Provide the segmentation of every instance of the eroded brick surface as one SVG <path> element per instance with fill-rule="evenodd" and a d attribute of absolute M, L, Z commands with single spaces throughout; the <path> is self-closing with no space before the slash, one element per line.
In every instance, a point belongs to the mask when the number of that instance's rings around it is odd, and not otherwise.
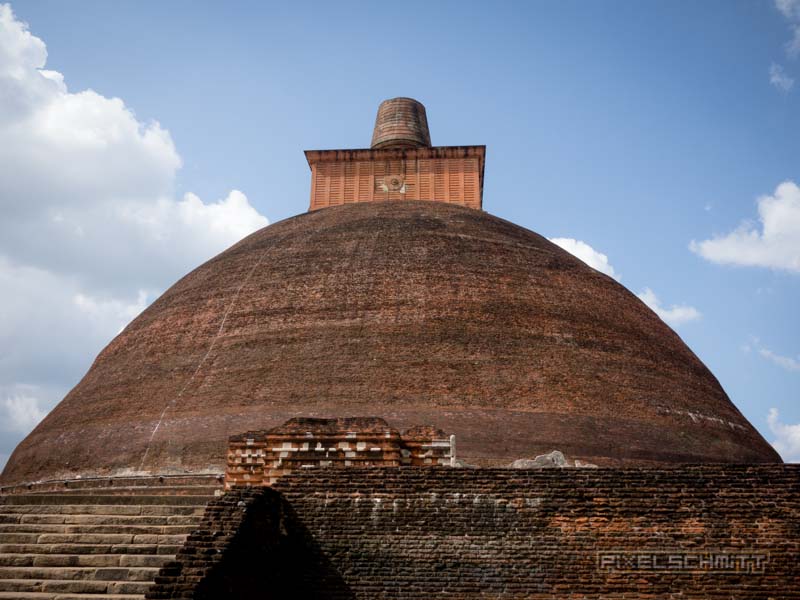
<path fill-rule="evenodd" d="M 423 422 L 457 435 L 459 457 L 470 463 L 496 467 L 558 449 L 568 457 L 601 465 L 635 465 L 701 462 L 778 462 L 778 455 L 732 404 L 715 378 L 667 325 L 627 289 L 537 234 L 486 213 L 444 203 L 404 201 L 355 204 L 316 211 L 263 228 L 183 278 L 135 319 L 97 358 L 87 375 L 14 451 L 2 475 L 2 485 L 136 469 L 152 473 L 224 473 L 228 437 L 246 431 L 272 428 L 295 416 L 328 417 L 374 414 L 402 430 Z"/>
<path fill-rule="evenodd" d="M 373 417 L 351 417 L 334 419 L 295 418 L 280 426 L 266 431 L 253 431 L 231 437 L 229 441 L 225 479 L 225 489 L 241 486 L 269 486 L 285 475 L 298 469 L 417 466 L 450 466 L 454 448 L 454 439 L 434 427 L 418 426 L 401 433 L 382 419 Z"/>
<path fill-rule="evenodd" d="M 421 599 L 426 598 L 660 598 L 779 599 L 800 597 L 800 465 L 708 466 L 663 469 L 621 469 L 524 471 L 429 468 L 353 469 L 295 473 L 281 479 L 272 489 L 232 491 L 209 506 L 205 531 L 192 536 L 171 571 L 165 571 L 149 598 L 264 597 Z M 764 557 L 757 572 L 733 572 L 723 569 L 616 572 L 603 565 L 604 556 L 653 556 L 665 554 L 680 557 L 691 568 L 690 556 Z M 260 530 L 256 546 L 250 532 Z"/>

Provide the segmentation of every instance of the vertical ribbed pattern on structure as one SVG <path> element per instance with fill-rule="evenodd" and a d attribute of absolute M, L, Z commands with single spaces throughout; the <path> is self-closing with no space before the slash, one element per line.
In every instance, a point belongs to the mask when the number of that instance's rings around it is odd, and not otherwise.
<path fill-rule="evenodd" d="M 431 143 L 425 107 L 416 100 L 401 97 L 383 101 L 379 107 L 372 139 L 371 147 L 374 149 L 392 147 L 430 147 Z"/>
<path fill-rule="evenodd" d="M 464 157 L 460 157 L 457 150 L 452 153 L 457 156 L 447 157 L 432 156 L 430 150 L 394 150 L 372 151 L 372 161 L 358 161 L 351 157 L 317 162 L 312 166 L 312 188 L 310 210 L 351 203 L 392 200 L 427 200 L 458 204 L 477 209 L 482 208 L 482 188 L 480 184 L 482 169 L 482 155 L 470 149 L 463 151 Z M 401 151 L 404 157 L 398 158 L 379 155 Z"/>

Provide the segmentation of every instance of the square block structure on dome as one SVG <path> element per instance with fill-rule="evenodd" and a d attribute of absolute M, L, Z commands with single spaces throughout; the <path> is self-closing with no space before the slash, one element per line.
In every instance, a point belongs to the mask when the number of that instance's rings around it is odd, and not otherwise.
<path fill-rule="evenodd" d="M 401 97 L 385 101 L 379 106 L 370 149 L 340 150 L 313 150 L 304 152 L 312 173 L 310 211 L 345 204 L 378 201 L 421 200 L 456 204 L 482 210 L 485 146 L 432 147 L 425 107 L 414 99 Z"/>
<path fill-rule="evenodd" d="M 457 204 L 476 209 L 482 209 L 485 146 L 457 146 L 453 147 L 438 147 L 305 151 L 312 174 L 310 210 L 358 202 L 405 200 L 428 200 Z"/>

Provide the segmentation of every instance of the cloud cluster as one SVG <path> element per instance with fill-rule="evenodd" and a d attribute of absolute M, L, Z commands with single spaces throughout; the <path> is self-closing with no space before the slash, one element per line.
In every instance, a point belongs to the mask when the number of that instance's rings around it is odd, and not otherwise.
<path fill-rule="evenodd" d="M 787 43 L 786 48 L 787 54 L 793 57 L 800 55 L 800 0 L 775 0 L 775 6 L 789 22 L 792 32 L 792 39 Z"/>
<path fill-rule="evenodd" d="M 769 71 L 770 79 L 770 83 L 777 88 L 787 93 L 794 85 L 794 79 L 787 74 L 782 66 L 773 63 L 770 67 Z"/>
<path fill-rule="evenodd" d="M 800 462 L 800 423 L 796 424 L 786 424 L 780 421 L 778 409 L 772 407 L 768 414 L 767 421 L 771 432 L 776 438 L 772 441 L 772 445 L 786 462 Z"/>
<path fill-rule="evenodd" d="M 749 352 L 754 349 L 761 357 L 788 371 L 800 371 L 800 356 L 794 358 L 778 354 L 769 349 L 762 346 L 758 338 L 753 337 L 750 342 L 742 346 L 743 351 Z"/>
<path fill-rule="evenodd" d="M 621 278 L 610 263 L 608 257 L 585 242 L 571 238 L 548 238 L 554 243 L 581 260 L 591 267 L 610 276 L 619 281 Z M 667 308 L 662 306 L 656 294 L 648 287 L 636 295 L 664 321 L 671 326 L 675 327 L 700 318 L 702 313 L 690 305 L 673 305 Z"/>
<path fill-rule="evenodd" d="M 791 33 L 791 37 L 785 46 L 786 55 L 791 59 L 796 59 L 800 54 L 800 0 L 775 0 L 775 5 L 778 10 L 788 21 Z M 785 92 L 789 91 L 793 87 L 794 79 L 787 75 L 783 66 L 777 64 L 773 64 L 770 69 L 770 83 L 778 89 Z"/>
<path fill-rule="evenodd" d="M 689 246 L 691 250 L 706 259 L 715 263 L 745 266 L 755 266 L 800 273 L 800 187 L 791 180 L 778 185 L 773 195 L 765 195 L 758 199 L 759 224 L 744 220 L 733 232 L 700 242 L 692 241 Z"/>
<path fill-rule="evenodd" d="M 9 5 L 0 5 L 0 209 L 0 288 L 6 292 L 0 297 L 0 416 L 7 433 L 0 438 L 0 455 L 4 454 L 75 384 L 102 346 L 180 275 L 268 222 L 237 189 L 215 202 L 205 202 L 191 192 L 177 199 L 173 190 L 181 160 L 169 132 L 156 122 L 142 123 L 120 98 L 107 98 L 91 90 L 69 91 L 62 74 L 45 69 L 48 49 L 13 13 Z"/>
<path fill-rule="evenodd" d="M 646 288 L 636 296 L 641 300 L 665 322 L 674 327 L 701 318 L 701 313 L 694 307 L 687 305 L 672 305 L 669 307 L 662 306 L 661 302 L 655 293 L 650 288 Z"/>
<path fill-rule="evenodd" d="M 613 267 L 609 262 L 608 257 L 604 254 L 596 250 L 588 244 L 582 241 L 571 238 L 549 238 L 549 240 L 568 252 L 578 258 L 591 267 L 619 281 L 620 277 L 615 271 Z"/>
<path fill-rule="evenodd" d="M 800 0 L 775 0 L 775 6 L 787 19 L 800 21 Z"/>
<path fill-rule="evenodd" d="M 6 421 L 6 427 L 13 431 L 27 432 L 33 427 L 46 415 L 46 411 L 39 406 L 37 398 L 23 392 L 5 396 L 3 403 L 4 407 L 9 417 L 8 421 Z"/>
<path fill-rule="evenodd" d="M 780 355 L 775 353 L 768 349 L 763 348 L 759 348 L 759 354 L 763 357 L 771 361 L 782 368 L 791 371 L 800 371 L 800 360 L 793 358 Z"/>

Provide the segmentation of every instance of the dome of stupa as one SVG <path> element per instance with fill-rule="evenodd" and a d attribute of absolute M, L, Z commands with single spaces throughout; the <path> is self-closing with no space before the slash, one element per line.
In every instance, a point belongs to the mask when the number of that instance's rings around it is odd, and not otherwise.
<path fill-rule="evenodd" d="M 670 328 L 630 291 L 534 232 L 476 209 L 430 201 L 387 201 L 337 206 L 296 216 L 256 232 L 185 276 L 149 307 L 103 350 L 85 377 L 16 449 L 3 473 L 3 483 L 129 472 L 156 474 L 224 471 L 227 437 L 250 430 L 277 426 L 293 417 L 377 416 L 399 429 L 427 423 L 456 435 L 460 459 L 479 465 L 500 465 L 557 449 L 571 458 L 602 465 L 636 465 L 715 462 L 780 462 L 779 457 L 730 401 L 715 377 Z"/>

